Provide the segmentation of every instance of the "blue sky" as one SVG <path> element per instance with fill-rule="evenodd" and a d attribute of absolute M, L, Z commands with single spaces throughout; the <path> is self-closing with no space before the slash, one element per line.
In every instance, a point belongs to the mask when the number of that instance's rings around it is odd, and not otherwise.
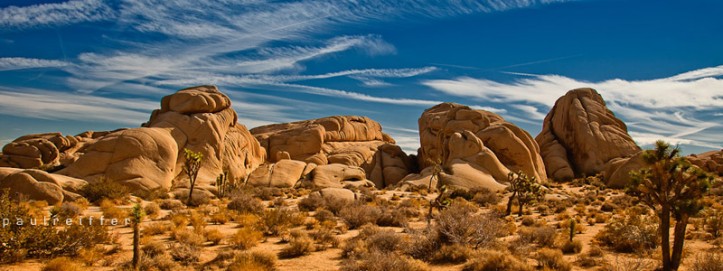
<path fill-rule="evenodd" d="M 572 88 L 594 87 L 606 98 L 609 108 L 627 123 L 632 137 L 644 147 L 661 138 L 681 145 L 685 154 L 723 148 L 723 19 L 723 1 L 636 1 L 632 0 L 566 1 L 562 0 L 402 1 L 306 1 L 222 0 L 199 3 L 194 0 L 88 0 L 52 1 L 7 0 L 0 2 L 0 141 L 2 145 L 23 134 L 57 131 L 72 135 L 87 130 L 104 130 L 139 126 L 159 104 L 160 98 L 181 88 L 202 84 L 215 84 L 231 97 L 242 123 L 251 128 L 259 125 L 338 115 L 365 115 L 380 122 L 408 153 L 418 148 L 417 120 L 424 109 L 446 100 L 496 112 L 534 135 L 540 132 L 542 120 L 556 99 Z"/>

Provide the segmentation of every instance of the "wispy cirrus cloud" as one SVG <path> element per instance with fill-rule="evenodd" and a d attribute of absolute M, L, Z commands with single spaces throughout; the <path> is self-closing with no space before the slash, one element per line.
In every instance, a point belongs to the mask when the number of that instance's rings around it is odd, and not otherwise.
<path fill-rule="evenodd" d="M 72 64 L 64 61 L 43 59 L 30 58 L 16 57 L 2 57 L 0 60 L 0 71 L 17 70 L 39 68 L 54 68 L 67 66 Z"/>
<path fill-rule="evenodd" d="M 569 90 L 582 87 L 590 87 L 596 89 L 607 102 L 610 109 L 629 123 L 632 137 L 640 144 L 650 144 L 652 138 L 664 138 L 670 141 L 705 147 L 721 148 L 722 142 L 703 137 L 702 131 L 721 128 L 721 124 L 694 118 L 695 111 L 704 110 L 715 110 L 723 107 L 723 78 L 723 66 L 716 66 L 692 71 L 665 78 L 649 80 L 634 80 L 612 79 L 599 82 L 589 82 L 558 75 L 539 75 L 523 74 L 524 78 L 508 82 L 503 82 L 465 77 L 448 80 L 427 80 L 422 83 L 431 88 L 450 95 L 509 104 L 530 119 L 539 119 L 543 116 L 536 110 L 539 108 L 549 110 L 557 99 Z"/>
<path fill-rule="evenodd" d="M 114 13 L 112 9 L 101 0 L 73 0 L 68 2 L 57 3 L 39 4 L 21 7 L 15 6 L 11 6 L 0 9 L 0 28 L 8 30 L 38 27 L 49 27 L 76 23 L 106 20 L 114 17 Z"/>

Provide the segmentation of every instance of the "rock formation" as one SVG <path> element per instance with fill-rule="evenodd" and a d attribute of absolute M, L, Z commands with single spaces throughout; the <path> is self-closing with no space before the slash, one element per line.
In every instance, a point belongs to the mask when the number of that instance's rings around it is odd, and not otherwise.
<path fill-rule="evenodd" d="M 351 171 L 357 180 L 360 171 L 363 178 L 371 180 L 377 187 L 381 188 L 396 184 L 409 173 L 411 161 L 391 137 L 383 133 L 380 124 L 366 117 L 348 116 L 335 116 L 304 121 L 263 126 L 251 129 L 252 133 L 266 150 L 270 163 L 278 163 L 286 158 L 320 166 L 313 170 L 320 172 L 314 176 L 326 176 L 330 171 L 339 170 L 330 176 L 337 176 L 330 179 L 341 182 Z M 253 174 L 249 181 L 253 183 L 264 183 L 255 179 L 266 174 Z M 348 167 L 343 169 L 338 166 L 323 167 L 330 164 L 340 164 Z M 330 184 L 325 181 L 319 181 L 319 184 Z M 273 170 L 278 171 L 280 167 L 276 165 Z"/>
<path fill-rule="evenodd" d="M 508 173 L 522 171 L 542 181 L 546 180 L 545 170 L 537 144 L 527 132 L 508 122 L 498 115 L 484 110 L 475 110 L 463 105 L 448 103 L 442 103 L 426 110 L 419 119 L 420 139 L 421 146 L 418 160 L 423 171 L 419 174 L 411 174 L 404 179 L 405 185 L 428 185 L 429 178 L 432 173 L 432 166 L 437 163 L 442 166 L 441 181 L 443 185 L 465 188 L 483 187 L 494 190 L 504 189 Z"/>
<path fill-rule="evenodd" d="M 711 173 L 723 176 L 723 149 L 716 151 L 711 151 L 699 154 L 693 154 L 687 157 L 693 164 Z"/>
<path fill-rule="evenodd" d="M 535 139 L 540 146 L 541 154 L 544 160 L 548 176 L 553 179 L 562 181 L 586 175 L 590 176 L 599 173 L 605 168 L 606 164 L 617 158 L 630 157 L 641 151 L 629 135 L 625 124 L 620 120 L 607 108 L 604 100 L 594 89 L 582 88 L 569 91 L 566 95 L 557 100 L 554 106 L 544 119 L 542 131 Z"/>
<path fill-rule="evenodd" d="M 15 197 L 19 194 L 34 200 L 43 200 L 52 205 L 62 202 L 64 200 L 74 200 L 80 198 L 79 191 L 87 182 L 83 180 L 56 174 L 51 174 L 41 170 L 33 169 L 23 169 L 4 167 L 0 167 L 0 191 L 4 189 L 10 189 L 10 197 Z"/>
<path fill-rule="evenodd" d="M 226 171 L 231 182 L 237 182 L 244 179 L 264 161 L 266 153 L 244 125 L 239 124 L 237 115 L 231 106 L 230 99 L 214 86 L 200 86 L 181 90 L 162 99 L 160 109 L 153 112 L 148 122 L 143 127 L 167 128 L 175 142 L 178 152 L 173 174 L 173 187 L 188 187 L 188 180 L 182 170 L 182 166 L 185 160 L 183 150 L 187 148 L 192 151 L 199 152 L 203 155 L 202 163 L 196 186 L 201 189 L 215 191 L 215 178 Z"/>

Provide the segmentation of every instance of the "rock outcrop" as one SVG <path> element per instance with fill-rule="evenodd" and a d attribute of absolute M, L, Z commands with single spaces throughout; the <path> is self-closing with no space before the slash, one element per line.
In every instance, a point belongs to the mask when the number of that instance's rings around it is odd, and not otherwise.
<path fill-rule="evenodd" d="M 162 128 L 133 128 L 108 134 L 102 137 L 82 150 L 84 154 L 76 161 L 57 173 L 94 182 L 102 178 L 112 180 L 123 184 L 135 191 L 150 191 L 158 189 L 170 189 L 172 180 L 175 174 L 178 151 L 176 143 L 169 130 Z"/>
<path fill-rule="evenodd" d="M 482 110 L 475 110 L 463 105 L 448 103 L 442 103 L 426 110 L 419 119 L 420 139 L 421 146 L 418 160 L 423 171 L 419 174 L 411 174 L 404 179 L 405 185 L 427 185 L 434 165 L 438 163 L 444 169 L 439 176 L 443 185 L 465 188 L 483 187 L 493 190 L 500 190 L 506 187 L 508 172 L 522 171 L 542 181 L 546 180 L 545 170 L 537 144 L 528 133 L 494 113 Z"/>
<path fill-rule="evenodd" d="M 336 175 L 334 182 L 347 178 L 350 172 L 354 172 L 355 178 L 360 171 L 363 179 L 371 180 L 377 188 L 381 188 L 396 184 L 409 173 L 411 162 L 407 155 L 397 146 L 392 138 L 383 132 L 380 124 L 366 117 L 348 116 L 335 116 L 318 119 L 288 123 L 270 125 L 253 128 L 251 132 L 266 150 L 270 163 L 277 163 L 286 159 L 301 161 L 319 166 L 314 171 L 323 172 L 314 176 L 326 176 L 327 172 L 325 165 L 341 164 L 350 167 L 329 176 Z M 253 174 L 249 181 L 253 183 L 260 182 L 254 179 L 264 174 Z M 333 170 L 341 170 L 336 166 L 332 166 Z M 326 184 L 326 181 L 320 181 L 319 184 Z M 278 164 L 274 170 L 279 170 Z"/>
<path fill-rule="evenodd" d="M 64 200 L 74 200 L 80 198 L 78 192 L 87 182 L 83 180 L 56 174 L 51 174 L 41 170 L 33 169 L 20 169 L 16 168 L 0 167 L 0 191 L 4 189 L 9 189 L 11 198 L 20 195 L 32 200 L 43 200 L 52 205 L 62 202 Z"/>
<path fill-rule="evenodd" d="M 711 151 L 699 154 L 693 154 L 687 157 L 693 164 L 711 173 L 723 176 L 723 149 L 716 151 Z"/>
<path fill-rule="evenodd" d="M 556 180 L 564 181 L 577 177 L 594 175 L 601 172 L 609 162 L 617 158 L 630 157 L 641 151 L 629 135 L 625 124 L 620 120 L 607 108 L 604 100 L 594 89 L 582 88 L 569 91 L 566 95 L 557 100 L 554 106 L 544 119 L 542 131 L 535 139 L 539 145 L 546 168 L 548 176 Z"/>
<path fill-rule="evenodd" d="M 203 155 L 202 163 L 196 185 L 200 189 L 215 191 L 215 178 L 224 172 L 228 174 L 229 182 L 238 182 L 244 179 L 265 160 L 266 153 L 244 125 L 239 124 L 237 115 L 231 106 L 230 99 L 214 86 L 199 86 L 181 90 L 162 99 L 161 108 L 153 112 L 148 122 L 143 127 L 166 128 L 176 145 L 177 152 L 176 159 L 172 159 L 175 164 L 172 181 L 174 188 L 184 188 L 189 186 L 188 179 L 182 171 L 182 166 L 185 160 L 183 149 L 199 152 Z"/>

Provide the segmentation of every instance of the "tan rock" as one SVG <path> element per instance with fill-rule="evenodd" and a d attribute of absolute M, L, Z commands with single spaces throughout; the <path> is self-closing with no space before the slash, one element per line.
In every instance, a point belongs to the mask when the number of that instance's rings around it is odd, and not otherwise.
<path fill-rule="evenodd" d="M 250 130 L 268 152 L 267 156 L 278 161 L 284 159 L 292 159 L 320 165 L 332 164 L 336 163 L 361 168 L 366 172 L 366 179 L 372 180 L 377 187 L 385 187 L 395 184 L 408 174 L 411 163 L 410 159 L 398 146 L 394 145 L 394 140 L 383 132 L 380 124 L 366 117 L 348 116 L 336 116 L 324 118 L 297 122 L 269 125 L 255 128 Z"/>
<path fill-rule="evenodd" d="M 352 191 L 347 189 L 339 188 L 324 188 L 319 191 L 314 193 L 319 193 L 322 198 L 329 200 L 337 200 L 354 201 L 356 198 L 356 194 Z"/>
<path fill-rule="evenodd" d="M 626 125 L 607 109 L 605 101 L 595 90 L 588 88 L 582 88 L 569 91 L 566 95 L 557 100 L 554 106 L 545 118 L 541 133 L 536 137 L 536 141 L 540 145 L 541 153 L 546 165 L 548 176 L 557 180 L 567 180 L 585 175 L 589 176 L 594 175 L 602 171 L 608 162 L 616 158 L 629 157 L 641 151 L 628 134 Z"/>
<path fill-rule="evenodd" d="M 297 182 L 305 176 L 304 173 L 308 165 L 304 162 L 293 160 L 283 160 L 272 164 L 264 164 L 260 166 L 252 172 L 247 181 L 248 185 L 256 186 L 285 188 L 294 187 Z"/>
<path fill-rule="evenodd" d="M 694 154 L 687 157 L 693 164 L 711 173 L 723 176 L 723 149 L 716 151 L 711 151 L 699 154 Z"/>
<path fill-rule="evenodd" d="M 196 187 L 204 190 L 215 191 L 215 178 L 226 171 L 230 182 L 235 183 L 245 180 L 251 172 L 264 162 L 266 155 L 265 151 L 243 125 L 237 123 L 237 115 L 231 106 L 229 98 L 218 90 L 215 86 L 200 86 L 181 90 L 174 94 L 164 97 L 161 104 L 161 109 L 154 111 L 149 121 L 142 126 L 149 127 L 168 128 L 175 142 L 177 150 L 173 183 L 174 188 L 189 187 L 188 179 L 181 169 L 185 159 L 182 150 L 186 148 L 203 154 L 202 166 L 198 176 Z"/>
<path fill-rule="evenodd" d="M 419 120 L 421 147 L 419 153 L 419 162 L 423 173 L 410 175 L 403 179 L 404 187 L 411 185 L 427 185 L 431 172 L 430 168 L 437 160 L 442 166 L 444 171 L 441 175 L 441 181 L 443 185 L 465 188 L 483 187 L 493 190 L 500 190 L 506 188 L 507 174 L 511 171 L 517 171 L 521 170 L 544 181 L 546 175 L 537 144 L 527 132 L 506 121 L 498 115 L 491 112 L 480 110 L 474 110 L 466 106 L 450 103 L 443 103 L 424 111 Z"/>
<path fill-rule="evenodd" d="M 603 180 L 609 188 L 623 188 L 629 184 L 631 180 L 630 172 L 640 170 L 646 166 L 642 158 L 643 151 L 631 157 L 615 158 L 608 162 L 602 172 Z"/>
<path fill-rule="evenodd" d="M 314 186 L 324 188 L 342 188 L 348 185 L 353 186 L 358 186 L 373 187 L 374 183 L 366 179 L 366 175 L 363 169 L 359 167 L 349 166 L 341 164 L 330 164 L 326 165 L 320 165 L 316 167 L 310 172 L 308 181 L 310 181 Z"/>
<path fill-rule="evenodd" d="M 171 188 L 171 181 L 175 176 L 176 158 L 178 154 L 177 146 L 168 129 L 158 128 L 135 128 L 120 131 L 103 136 L 96 142 L 85 149 L 85 153 L 74 163 L 57 172 L 60 174 L 92 181 L 104 178 L 119 182 L 135 190 L 148 191 L 163 188 L 167 189 Z"/>
<path fill-rule="evenodd" d="M 21 194 L 31 200 L 42 200 L 47 201 L 51 205 L 60 203 L 65 199 L 69 199 L 73 200 L 81 197 L 76 192 L 88 183 L 82 180 L 55 174 L 51 174 L 41 170 L 29 169 L 0 168 L 0 190 L 9 189 L 11 197 L 16 197 Z"/>

